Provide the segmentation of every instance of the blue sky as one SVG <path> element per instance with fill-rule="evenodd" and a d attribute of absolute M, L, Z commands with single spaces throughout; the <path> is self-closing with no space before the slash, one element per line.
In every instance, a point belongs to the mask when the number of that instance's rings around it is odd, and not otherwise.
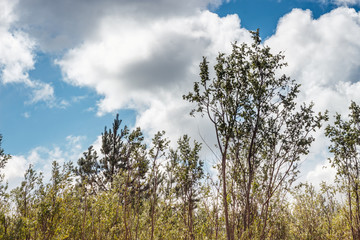
<path fill-rule="evenodd" d="M 206 137 L 208 142 L 212 143 L 211 126 L 202 119 L 193 119 L 188 116 L 190 106 L 182 101 L 181 94 L 186 93 L 197 79 L 197 66 L 202 56 L 206 56 L 213 62 L 218 52 L 229 52 L 231 42 L 250 42 L 249 30 L 260 28 L 262 39 L 275 51 L 284 51 L 289 67 L 284 72 L 298 80 L 303 86 L 299 101 L 314 101 L 318 110 L 329 109 L 331 113 L 340 112 L 345 114 L 350 100 L 358 100 L 360 49 L 360 16 L 359 12 L 360 0 L 232 0 L 228 1 L 214 0 L 195 0 L 183 1 L 171 0 L 95 1 L 0 0 L 0 60 L 1 70 L 0 89 L 0 132 L 3 136 L 2 148 L 14 158 L 4 172 L 10 182 L 20 178 L 30 162 L 43 171 L 48 171 L 52 160 L 75 160 L 92 144 L 99 147 L 98 137 L 106 125 L 110 127 L 115 114 L 119 113 L 124 123 L 131 127 L 139 125 L 148 137 L 160 130 L 165 129 L 173 141 L 181 134 L 188 133 L 198 139 L 200 134 Z M 328 154 L 325 146 L 329 142 L 318 132 L 318 140 L 303 165 L 302 178 L 320 180 L 334 170 L 323 170 Z"/>
<path fill-rule="evenodd" d="M 241 25 L 247 29 L 255 29 L 260 28 L 263 38 L 269 37 L 275 33 L 278 22 L 281 17 L 290 12 L 295 8 L 305 9 L 309 9 L 313 12 L 313 17 L 317 18 L 321 15 L 333 9 L 338 6 L 331 3 L 322 3 L 322 1 L 310 0 L 281 0 L 283 1 L 275 0 L 239 0 L 237 1 L 231 1 L 220 6 L 215 12 L 221 16 L 225 16 L 228 14 L 238 14 L 241 20 Z"/>

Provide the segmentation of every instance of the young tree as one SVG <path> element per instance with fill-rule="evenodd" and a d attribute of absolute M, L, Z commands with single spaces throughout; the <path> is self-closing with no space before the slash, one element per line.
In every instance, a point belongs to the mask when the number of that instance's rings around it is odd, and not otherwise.
<path fill-rule="evenodd" d="M 93 149 L 93 145 L 88 148 L 88 151 L 83 153 L 83 157 L 80 158 L 77 163 L 78 163 L 78 167 L 75 168 L 75 174 L 80 177 L 79 182 L 81 188 L 84 184 L 85 186 L 85 190 L 87 185 L 90 185 L 90 193 L 92 194 L 96 194 L 99 190 L 104 189 L 102 182 L 102 179 L 100 175 L 101 171 L 100 166 L 98 160 L 97 152 Z"/>
<path fill-rule="evenodd" d="M 35 195 L 34 193 L 39 182 L 42 181 L 42 177 L 37 174 L 32 165 L 29 166 L 24 175 L 24 180 L 22 181 L 20 186 L 12 190 L 12 194 L 15 200 L 18 217 L 17 222 L 17 228 L 15 234 L 20 238 L 28 240 L 32 239 L 35 236 L 33 236 L 35 225 L 35 218 L 34 214 L 35 204 Z"/>
<path fill-rule="evenodd" d="M 118 113 L 113 123 L 112 129 L 108 130 L 106 127 L 102 135 L 102 143 L 101 152 L 103 156 L 99 159 L 96 151 L 90 146 L 87 152 L 84 152 L 84 156 L 78 160 L 78 167 L 75 171 L 80 178 L 80 185 L 85 183 L 85 190 L 90 189 L 92 193 L 96 194 L 106 192 L 116 191 L 117 197 L 117 205 L 112 224 L 114 230 L 112 233 L 114 238 L 123 234 L 124 239 L 138 238 L 139 228 L 140 213 L 142 209 L 142 202 L 145 198 L 145 194 L 149 186 L 145 180 L 149 167 L 149 163 L 143 134 L 139 128 L 130 131 L 127 126 L 120 128 L 121 124 Z M 123 224 L 123 231 L 121 231 L 119 225 Z M 119 220 L 122 213 L 122 222 Z M 132 232 L 136 232 L 132 237 Z M 85 200 L 87 194 L 85 191 Z M 134 214 L 130 213 L 134 210 Z"/>
<path fill-rule="evenodd" d="M 184 222 L 187 229 L 187 233 L 185 239 L 195 240 L 194 231 L 194 211 L 196 207 L 196 203 L 199 199 L 198 198 L 200 181 L 204 177 L 203 166 L 203 161 L 200 160 L 199 153 L 201 149 L 201 145 L 194 140 L 194 146 L 195 147 L 191 148 L 190 143 L 190 138 L 186 134 L 178 140 L 178 151 L 172 151 L 171 155 L 173 159 L 177 164 L 175 165 L 176 183 L 176 191 L 182 202 L 183 216 Z"/>
<path fill-rule="evenodd" d="M 37 206 L 38 210 L 37 215 L 37 229 L 39 232 L 38 236 L 33 239 L 46 239 L 63 238 L 66 233 L 67 229 L 62 229 L 63 226 L 61 225 L 64 221 L 66 211 L 64 201 L 66 193 L 68 188 L 70 188 L 73 180 L 72 178 L 73 170 L 72 162 L 64 163 L 63 167 L 60 166 L 58 162 L 54 161 L 52 163 L 52 168 L 50 182 L 43 187 L 41 181 L 39 185 L 38 183 L 39 188 L 38 193 L 38 202 Z"/>
<path fill-rule="evenodd" d="M 124 169 L 126 168 L 126 157 L 123 155 L 126 154 L 126 139 L 130 133 L 127 126 L 120 130 L 121 121 L 118 114 L 114 120 L 112 129 L 105 128 L 102 134 L 102 145 L 100 150 L 103 155 L 102 159 L 98 159 L 97 153 L 91 145 L 86 152 L 83 153 L 84 156 L 78 160 L 78 166 L 75 170 L 75 172 L 80 178 L 80 183 L 86 182 L 91 188 L 94 193 L 111 189 L 113 186 L 114 177 Z"/>
<path fill-rule="evenodd" d="M 347 223 L 342 218 L 341 205 L 336 198 L 336 191 L 335 187 L 327 185 L 324 181 L 320 185 L 321 189 L 317 191 L 313 185 L 308 183 L 301 184 L 295 187 L 294 191 L 292 191 L 293 201 L 291 209 L 291 219 L 288 224 L 290 226 L 292 239 L 349 239 L 350 235 L 348 236 L 346 227 Z"/>
<path fill-rule="evenodd" d="M 326 239 L 326 233 L 324 223 L 324 218 L 323 211 L 325 204 L 326 199 L 319 193 L 315 189 L 313 185 L 305 183 L 306 184 L 301 184 L 295 188 L 295 190 L 293 194 L 294 198 L 294 202 L 292 214 L 293 214 L 295 220 L 292 234 L 297 239 Z"/>
<path fill-rule="evenodd" d="M 115 119 L 114 119 L 112 131 L 111 129 L 107 130 L 106 126 L 102 137 L 102 145 L 101 152 L 104 156 L 100 161 L 101 170 L 104 177 L 104 186 L 109 183 L 111 188 L 115 176 L 123 169 L 125 169 L 128 167 L 127 164 L 128 156 L 124 156 L 124 154 L 128 154 L 124 147 L 125 143 L 124 142 L 124 138 L 129 135 L 129 130 L 127 126 L 124 126 L 124 128 L 119 130 L 122 121 L 118 119 L 119 117 L 118 113 Z"/>
<path fill-rule="evenodd" d="M 234 181 L 238 188 L 241 195 L 236 201 L 241 201 L 240 205 L 242 229 L 238 231 L 239 237 L 254 238 L 252 230 L 257 223 L 256 229 L 260 229 L 260 238 L 265 238 L 268 230 L 267 222 L 271 213 L 274 196 L 280 196 L 280 192 L 287 189 L 296 176 L 298 163 L 301 155 L 307 154 L 310 146 L 314 139 L 310 133 L 320 127 L 322 121 L 328 119 L 326 115 L 319 114 L 315 116 L 312 109 L 313 105 L 302 105 L 296 110 L 296 98 L 299 91 L 299 86 L 295 81 L 284 75 L 278 77 L 278 71 L 287 64 L 283 62 L 284 56 L 280 53 L 273 56 L 269 47 L 261 45 L 259 31 L 253 33 L 253 42 L 250 46 L 244 43 L 240 45 L 234 44 L 232 52 L 229 56 L 219 54 L 215 68 L 216 77 L 210 80 L 208 63 L 205 57 L 200 65 L 200 82 L 195 82 L 193 91 L 183 97 L 187 100 L 196 103 L 197 107 L 191 111 L 192 116 L 196 112 L 206 114 L 214 126 L 217 140 L 217 147 L 220 153 L 220 172 L 222 187 L 223 206 L 227 236 L 229 240 L 235 239 L 234 219 L 230 219 L 228 189 L 229 178 L 236 177 Z M 235 174 L 229 175 L 229 167 L 235 168 Z"/>
<path fill-rule="evenodd" d="M 166 154 L 165 150 L 168 148 L 169 142 L 165 137 L 164 139 L 165 132 L 163 131 L 157 133 L 152 140 L 153 147 L 150 149 L 149 154 L 151 161 L 151 170 L 149 178 L 150 188 L 151 193 L 150 198 L 150 207 L 151 229 L 151 240 L 155 239 L 154 238 L 154 234 L 157 217 L 157 209 L 159 194 L 159 186 L 163 180 L 163 176 L 160 170 L 161 164 L 159 161 Z"/>
<path fill-rule="evenodd" d="M 353 239 L 360 239 L 360 157 L 359 153 L 360 141 L 360 106 L 353 101 L 349 107 L 350 111 L 349 117 L 347 121 L 343 120 L 340 114 L 336 114 L 334 125 L 327 126 L 325 135 L 329 137 L 332 143 L 329 148 L 330 152 L 334 154 L 334 157 L 330 161 L 333 167 L 337 168 L 337 176 L 344 188 L 345 193 L 347 194 L 348 210 L 348 217 L 350 224 Z"/>

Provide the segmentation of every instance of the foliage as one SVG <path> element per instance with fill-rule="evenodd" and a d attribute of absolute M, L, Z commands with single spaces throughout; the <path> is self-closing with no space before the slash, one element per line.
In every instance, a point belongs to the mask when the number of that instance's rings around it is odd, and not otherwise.
<path fill-rule="evenodd" d="M 215 68 L 216 78 L 210 80 L 208 63 L 205 57 L 200 65 L 200 82 L 195 82 L 193 90 L 183 98 L 196 104 L 196 108 L 191 111 L 192 116 L 196 111 L 206 115 L 213 124 L 217 138 L 217 147 L 221 156 L 220 171 L 222 185 L 223 205 L 228 239 L 254 238 L 256 234 L 260 234 L 260 238 L 265 238 L 269 231 L 268 221 L 276 204 L 282 196 L 281 192 L 286 191 L 295 179 L 298 171 L 298 163 L 302 155 L 306 155 L 311 144 L 315 140 L 310 134 L 320 127 L 322 122 L 328 118 L 326 114 L 315 115 L 312 110 L 313 104 L 307 105 L 303 104 L 296 109 L 296 98 L 299 91 L 299 86 L 295 81 L 284 75 L 279 76 L 279 70 L 287 64 L 283 62 L 284 57 L 281 53 L 273 55 L 268 46 L 262 46 L 258 31 L 253 33 L 253 42 L 250 46 L 244 43 L 240 45 L 234 44 L 231 55 L 219 54 Z"/>
<path fill-rule="evenodd" d="M 333 167 L 337 168 L 337 173 L 338 179 L 343 187 L 343 191 L 347 194 L 348 213 L 347 215 L 349 220 L 353 239 L 360 239 L 360 158 L 359 154 L 360 140 L 360 107 L 353 101 L 349 107 L 350 113 L 348 117 L 348 121 L 343 120 L 340 114 L 336 114 L 334 125 L 329 125 L 326 129 L 326 135 L 330 138 L 332 145 L 329 146 L 330 152 L 334 154 L 334 157 L 330 160 Z"/>

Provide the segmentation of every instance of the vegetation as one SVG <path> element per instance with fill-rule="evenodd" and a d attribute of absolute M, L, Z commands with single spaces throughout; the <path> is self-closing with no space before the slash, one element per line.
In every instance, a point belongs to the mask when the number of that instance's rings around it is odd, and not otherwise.
<path fill-rule="evenodd" d="M 327 127 L 325 132 L 333 144 L 328 148 L 334 156 L 330 161 L 337 170 L 337 182 L 331 186 L 322 183 L 318 191 L 310 183 L 303 183 L 293 186 L 299 172 L 298 165 L 301 158 L 307 154 L 314 139 L 312 135 L 328 118 L 326 112 L 314 114 L 313 105 L 295 104 L 299 86 L 294 80 L 278 73 L 285 64 L 281 53 L 273 55 L 268 47 L 262 46 L 258 32 L 253 32 L 253 44 L 233 44 L 233 51 L 230 55 L 219 54 L 215 68 L 215 78 L 210 78 L 209 64 L 205 57 L 200 65 L 200 81 L 194 83 L 193 91 L 184 95 L 184 99 L 195 104 L 191 114 L 205 116 L 213 125 L 217 142 L 212 151 L 220 161 L 216 168 L 218 175 L 204 172 L 206 163 L 201 157 L 201 144 L 185 135 L 179 138 L 175 149 L 171 148 L 164 132 L 158 132 L 153 138 L 151 144 L 147 145 L 140 127 L 133 130 L 123 125 L 117 114 L 111 129 L 104 128 L 100 153 L 90 146 L 76 164 L 69 162 L 61 166 L 54 161 L 50 182 L 45 182 L 42 175 L 30 165 L 25 174 L 22 184 L 9 192 L 3 174 L 0 179 L 0 239 L 158 239 L 229 239 L 360 239 L 360 170 L 358 150 L 360 143 L 360 107 L 353 102 L 350 107 L 350 114 L 347 121 L 337 114 L 334 124 Z M 10 156 L 5 154 L 1 146 L 2 138 L 0 134 L 0 169 L 4 168 Z M 340 195 L 347 197 L 345 203 L 339 200 Z"/>
<path fill-rule="evenodd" d="M 311 106 L 302 105 L 297 112 L 295 100 L 300 86 L 284 74 L 277 78 L 275 71 L 286 65 L 281 62 L 284 57 L 280 54 L 272 55 L 269 48 L 260 46 L 259 32 L 253 32 L 254 43 L 250 46 L 243 44 L 239 46 L 233 45 L 233 52 L 227 57 L 223 54 L 219 55 L 215 68 L 216 78 L 211 81 L 209 77 L 208 64 L 205 57 L 200 65 L 201 73 L 201 81 L 195 83 L 193 91 L 183 98 L 198 104 L 192 113 L 197 112 L 205 113 L 213 124 L 216 134 L 221 160 L 220 170 L 221 174 L 223 205 L 227 237 L 228 240 L 239 239 L 245 237 L 252 239 L 256 231 L 260 233 L 262 240 L 269 234 L 269 223 L 276 211 L 275 205 L 283 198 L 296 176 L 298 163 L 301 155 L 307 154 L 311 143 L 314 139 L 310 134 L 321 126 L 321 122 L 326 119 L 326 115 L 319 114 L 315 117 Z"/>

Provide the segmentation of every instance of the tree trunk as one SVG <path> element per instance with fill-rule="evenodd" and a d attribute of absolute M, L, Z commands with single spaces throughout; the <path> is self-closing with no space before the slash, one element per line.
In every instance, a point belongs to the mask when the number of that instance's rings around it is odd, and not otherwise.
<path fill-rule="evenodd" d="M 83 220 L 82 225 L 82 240 L 85 240 L 85 224 L 86 220 L 87 208 L 87 194 L 85 193 L 84 208 Z"/>
<path fill-rule="evenodd" d="M 223 193 L 223 202 L 225 218 L 226 229 L 227 237 L 228 240 L 233 240 L 231 227 L 229 222 L 228 209 L 227 195 L 226 180 L 226 149 L 225 152 L 222 157 L 222 173 L 223 189 L 222 187 Z"/>
<path fill-rule="evenodd" d="M 156 157 L 153 164 L 153 174 L 155 175 L 154 177 L 154 181 L 153 194 L 151 204 L 151 240 L 155 239 L 154 238 L 155 219 L 156 210 L 157 196 L 156 197 L 157 189 L 157 180 Z M 157 157 L 157 154 L 156 155 Z"/>

